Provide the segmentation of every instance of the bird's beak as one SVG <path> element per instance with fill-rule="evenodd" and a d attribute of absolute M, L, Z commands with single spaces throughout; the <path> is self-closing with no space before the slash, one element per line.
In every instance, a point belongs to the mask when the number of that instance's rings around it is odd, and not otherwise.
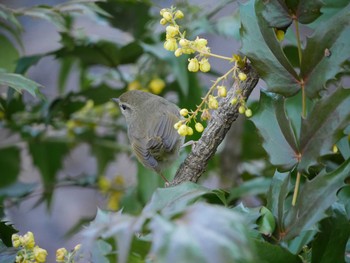
<path fill-rule="evenodd" d="M 111 100 L 118 104 L 119 104 L 120 101 L 119 98 L 112 98 Z"/>

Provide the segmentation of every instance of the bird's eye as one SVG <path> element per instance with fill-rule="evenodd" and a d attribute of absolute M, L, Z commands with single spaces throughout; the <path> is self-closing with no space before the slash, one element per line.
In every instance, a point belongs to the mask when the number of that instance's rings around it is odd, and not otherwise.
<path fill-rule="evenodd" d="M 121 110 L 126 110 L 128 108 L 125 104 L 121 104 L 120 107 L 123 109 Z"/>

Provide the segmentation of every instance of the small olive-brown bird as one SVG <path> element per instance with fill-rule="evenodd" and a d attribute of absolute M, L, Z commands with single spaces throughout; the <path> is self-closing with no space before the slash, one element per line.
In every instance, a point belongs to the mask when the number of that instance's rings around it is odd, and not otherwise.
<path fill-rule="evenodd" d="M 118 98 L 113 99 L 119 106 L 122 113 L 125 116 L 128 130 L 128 135 L 133 151 L 138 159 L 144 166 L 154 170 L 163 178 L 166 183 L 168 181 L 161 172 L 178 157 L 179 150 L 183 144 L 185 138 L 178 134 L 174 126 L 181 118 L 178 107 L 174 104 L 159 96 L 150 93 L 137 90 L 132 90 L 124 93 Z"/>

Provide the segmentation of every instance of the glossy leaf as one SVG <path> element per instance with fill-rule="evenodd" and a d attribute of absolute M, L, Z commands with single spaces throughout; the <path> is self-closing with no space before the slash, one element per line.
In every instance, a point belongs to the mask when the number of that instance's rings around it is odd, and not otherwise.
<path fill-rule="evenodd" d="M 321 90 L 325 88 L 327 81 L 333 79 L 336 75 L 344 70 L 342 67 L 342 63 L 349 59 L 350 49 L 349 41 L 350 27 L 350 22 L 349 18 L 350 14 L 350 3 L 348 5 L 328 20 L 320 24 L 316 29 L 313 35 L 307 39 L 307 44 L 303 52 L 302 57 L 301 71 L 300 74 L 304 80 L 306 93 L 309 98 L 314 98 L 318 97 Z"/>
<path fill-rule="evenodd" d="M 303 231 L 311 229 L 318 222 L 325 217 L 325 211 L 337 200 L 336 194 L 340 188 L 344 185 L 344 180 L 350 175 L 350 158 L 338 168 L 332 172 L 328 173 L 323 171 L 311 180 L 306 181 L 302 188 L 298 197 L 296 205 L 289 210 L 285 217 L 284 224 L 284 228 L 286 231 L 284 236 L 284 240 L 291 240 Z"/>
<path fill-rule="evenodd" d="M 293 96 L 300 88 L 298 82 L 298 76 L 285 55 L 275 35 L 273 28 L 270 28 L 266 21 L 261 14 L 264 5 L 260 2 L 256 2 L 255 8 L 251 0 L 249 3 L 240 6 L 240 14 L 242 22 L 240 31 L 242 42 L 242 53 L 248 57 L 252 62 L 252 64 L 258 72 L 260 77 L 266 82 L 268 91 L 274 92 L 286 96 Z"/>
<path fill-rule="evenodd" d="M 8 86 L 14 89 L 21 94 L 24 90 L 25 91 L 29 92 L 33 97 L 38 97 L 42 99 L 44 98 L 43 94 L 41 93 L 40 88 L 43 87 L 39 84 L 19 74 L 9 73 L 0 72 L 0 85 L 3 85 Z"/>
<path fill-rule="evenodd" d="M 45 190 L 45 194 L 49 205 L 51 200 L 52 192 L 56 178 L 57 173 L 62 167 L 62 163 L 65 156 L 68 152 L 68 148 L 67 144 L 62 142 L 48 141 L 32 141 L 27 144 L 33 160 L 33 164 L 38 168 L 41 174 Z"/>
<path fill-rule="evenodd" d="M 20 156 L 20 149 L 14 146 L 10 146 L 10 147 L 0 149 L 0 169 L 1 173 L 0 180 L 0 188 L 8 186 L 16 181 L 20 171 L 20 165 L 21 161 Z"/>
<path fill-rule="evenodd" d="M 300 147 L 302 155 L 301 161 L 298 166 L 298 169 L 307 171 L 310 166 L 316 164 L 319 157 L 329 152 L 334 144 L 343 136 L 343 130 L 349 125 L 350 119 L 350 89 L 337 88 L 339 89 L 329 96 L 325 97 L 317 103 L 307 118 L 302 122 L 300 142 Z"/>
<path fill-rule="evenodd" d="M 350 227 L 349 220 L 346 215 L 344 207 L 336 203 L 333 207 L 332 216 L 321 221 L 320 226 L 320 231 L 312 243 L 312 263 L 326 263 L 331 261 L 334 262 L 344 262 L 344 258 L 346 245 L 349 239 L 350 233 Z"/>
<path fill-rule="evenodd" d="M 241 197 L 259 195 L 257 194 L 262 194 L 266 193 L 272 181 L 268 178 L 259 177 L 245 182 L 238 186 L 233 188 L 232 189 L 229 196 L 229 200 L 233 200 Z"/>
<path fill-rule="evenodd" d="M 285 206 L 285 200 L 289 193 L 289 186 L 290 176 L 289 172 L 285 173 L 280 173 L 276 171 L 272 180 L 271 184 L 270 189 L 267 195 L 267 207 L 272 213 L 276 219 L 276 223 L 279 230 L 279 231 L 283 231 L 282 229 L 282 225 L 284 218 L 284 214 L 286 209 Z"/>
<path fill-rule="evenodd" d="M 18 230 L 15 229 L 12 224 L 6 221 L 0 221 L 0 237 L 2 241 L 7 247 L 11 247 L 12 245 L 12 239 L 11 239 L 13 234 L 18 233 Z"/>
<path fill-rule="evenodd" d="M 1 45 L 0 54 L 1 59 L 0 62 L 0 68 L 4 69 L 8 72 L 13 72 L 16 66 L 16 63 L 19 56 L 19 54 L 17 50 L 13 44 L 4 36 L 0 34 L 0 47 Z"/>
<path fill-rule="evenodd" d="M 259 0 L 259 2 L 264 4 L 264 8 L 262 14 L 271 27 L 283 28 L 288 26 L 295 20 L 303 24 L 308 24 L 312 22 L 318 18 L 321 14 L 320 10 L 323 5 L 323 2 L 319 0 L 308 0 L 286 1 L 278 1 L 280 0 L 267 1 Z"/>
<path fill-rule="evenodd" d="M 284 107 L 284 101 L 282 97 L 269 93 L 261 92 L 260 101 L 260 106 L 258 110 L 251 119 L 259 131 L 264 141 L 263 146 L 270 158 L 270 162 L 274 165 L 281 167 L 281 169 L 288 170 L 292 168 L 298 162 L 296 154 L 298 148 L 295 136 L 291 124 L 286 115 Z"/>
<path fill-rule="evenodd" d="M 188 207 L 183 214 L 174 219 L 174 221 L 169 221 L 159 215 L 153 217 L 150 223 L 150 227 L 152 234 L 152 243 L 151 254 L 155 254 L 160 262 L 215 262 L 219 263 L 240 262 L 253 262 L 252 246 L 248 238 L 243 218 L 235 212 L 226 208 L 202 203 L 197 203 Z"/>
<path fill-rule="evenodd" d="M 259 232 L 267 236 L 271 236 L 274 231 L 276 226 L 276 222 L 274 217 L 270 210 L 263 206 L 260 210 L 260 217 L 257 222 Z"/>
<path fill-rule="evenodd" d="M 302 263 L 301 259 L 298 255 L 294 255 L 291 253 L 286 249 L 280 246 L 271 244 L 270 243 L 256 240 L 254 243 L 257 253 L 259 256 L 260 261 L 258 262 L 271 263 Z"/>

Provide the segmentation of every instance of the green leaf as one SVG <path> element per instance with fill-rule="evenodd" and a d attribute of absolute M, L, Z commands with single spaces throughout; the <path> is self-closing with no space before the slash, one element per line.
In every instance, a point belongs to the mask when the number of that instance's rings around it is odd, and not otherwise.
<path fill-rule="evenodd" d="M 296 153 L 298 152 L 298 148 L 294 132 L 288 119 L 284 107 L 284 99 L 280 96 L 265 92 L 261 92 L 260 99 L 260 106 L 258 110 L 251 119 L 259 131 L 264 141 L 263 146 L 270 158 L 270 161 L 273 165 L 278 166 L 282 169 L 289 170 L 298 162 Z"/>
<path fill-rule="evenodd" d="M 238 198 L 248 196 L 252 196 L 260 194 L 263 194 L 267 192 L 271 183 L 271 179 L 262 177 L 258 177 L 251 180 L 247 181 L 236 187 L 232 188 L 228 199 L 231 201 Z"/>
<path fill-rule="evenodd" d="M 32 66 L 38 63 L 40 59 L 48 55 L 46 54 L 42 54 L 40 55 L 34 55 L 30 56 L 22 57 L 18 60 L 17 65 L 15 72 L 19 74 L 25 74 L 31 66 Z"/>
<path fill-rule="evenodd" d="M 41 92 L 39 88 L 43 87 L 39 84 L 19 74 L 8 73 L 0 72 L 0 85 L 2 85 L 9 86 L 14 89 L 21 94 L 23 90 L 24 90 L 28 92 L 34 97 L 38 96 L 39 98 L 44 99 L 44 95 Z"/>
<path fill-rule="evenodd" d="M 48 205 L 50 205 L 51 198 L 52 196 L 57 173 L 62 167 L 62 163 L 65 156 L 68 153 L 69 149 L 67 144 L 62 142 L 50 141 L 28 141 L 29 151 L 31 154 L 33 160 L 33 164 L 39 169 L 43 182 L 45 190 L 44 196 L 47 198 Z"/>
<path fill-rule="evenodd" d="M 1 240 L 0 241 L 0 262 L 5 263 L 11 263 L 15 262 L 16 257 L 17 253 L 18 250 L 11 247 L 11 248 L 5 246 Z"/>
<path fill-rule="evenodd" d="M 239 40 L 240 38 L 239 32 L 240 24 L 240 18 L 238 10 L 238 8 L 234 13 L 228 16 L 221 17 L 216 21 L 215 26 L 217 32 L 221 35 Z"/>
<path fill-rule="evenodd" d="M 303 24 L 308 24 L 312 22 L 318 18 L 321 14 L 320 10 L 323 5 L 323 2 L 319 0 L 309 0 L 287 1 L 280 1 L 276 0 L 270 1 L 264 1 L 260 0 L 260 2 L 264 4 L 264 8 L 262 14 L 271 27 L 282 28 L 287 27 L 295 20 Z"/>
<path fill-rule="evenodd" d="M 267 236 L 271 236 L 275 229 L 276 225 L 275 219 L 273 215 L 270 210 L 263 206 L 260 210 L 260 216 L 257 222 L 259 232 Z"/>
<path fill-rule="evenodd" d="M 279 232 L 282 231 L 282 226 L 284 218 L 285 208 L 285 200 L 289 193 L 289 189 L 290 173 L 280 173 L 276 171 L 272 180 L 271 185 L 269 191 L 267 195 L 267 207 L 272 213 L 276 219 L 276 221 Z"/>
<path fill-rule="evenodd" d="M 204 187 L 194 183 L 190 182 L 185 182 L 177 186 L 169 188 L 160 188 L 155 191 L 149 203 L 144 207 L 144 212 L 154 212 L 161 211 L 163 215 L 171 216 L 175 214 L 183 211 L 188 205 L 193 203 L 197 200 L 202 196 L 210 192 L 210 190 Z"/>
<path fill-rule="evenodd" d="M 300 74 L 305 84 L 305 89 L 306 93 L 309 98 L 314 98 L 318 97 L 321 90 L 325 88 L 327 81 L 333 79 L 336 75 L 344 70 L 342 67 L 343 62 L 349 59 L 350 47 L 349 42 L 350 26 L 349 28 L 350 22 L 349 18 L 350 14 L 350 3 L 347 6 L 328 20 L 318 26 L 312 36 L 307 41 L 307 45 L 303 51 L 302 58 L 301 70 Z M 329 56 L 325 55 L 326 50 L 330 51 Z"/>
<path fill-rule="evenodd" d="M 342 262 L 344 262 L 345 249 L 350 235 L 350 224 L 343 207 L 339 204 L 335 203 L 333 207 L 332 216 L 321 221 L 320 226 L 320 231 L 312 243 L 312 263 Z"/>
<path fill-rule="evenodd" d="M 60 60 L 60 67 L 58 79 L 58 89 L 61 95 L 62 94 L 64 93 L 65 86 L 69 76 L 71 72 L 72 67 L 74 64 L 74 59 L 70 58 L 64 58 Z"/>
<path fill-rule="evenodd" d="M 0 51 L 0 55 L 1 59 L 0 62 L 0 68 L 4 69 L 8 72 L 12 72 L 15 70 L 17 59 L 18 61 L 19 54 L 17 50 L 13 44 L 4 36 L 0 34 L 0 47 L 1 47 Z"/>
<path fill-rule="evenodd" d="M 12 235 L 16 233 L 18 233 L 18 229 L 17 231 L 13 226 L 13 225 L 6 221 L 0 221 L 0 238 L 4 244 L 8 247 L 11 247 L 12 245 Z"/>
<path fill-rule="evenodd" d="M 283 240 L 290 240 L 299 235 L 303 231 L 310 230 L 318 222 L 325 217 L 325 211 L 337 200 L 336 194 L 340 188 L 344 185 L 344 180 L 350 175 L 350 159 L 349 159 L 331 173 L 322 172 L 311 180 L 307 180 L 303 186 L 298 197 L 296 205 L 292 207 L 287 213 L 285 217 L 283 230 L 285 229 Z"/>
<path fill-rule="evenodd" d="M 97 174 L 99 175 L 103 175 L 108 164 L 115 159 L 116 152 L 113 148 L 109 148 L 102 145 L 97 144 L 92 142 L 91 147 L 91 154 L 92 154 L 96 157 L 97 161 Z"/>
<path fill-rule="evenodd" d="M 253 7 L 253 0 L 248 3 L 240 6 L 240 16 L 242 20 L 242 23 L 240 31 L 242 42 L 242 53 L 246 55 L 251 60 L 254 67 L 258 72 L 260 77 L 266 82 L 268 91 L 274 92 L 286 96 L 293 96 L 300 88 L 298 81 L 298 76 L 285 55 L 275 35 L 273 28 L 270 28 L 261 13 L 264 7 L 262 2 L 258 1 Z"/>
<path fill-rule="evenodd" d="M 324 98 L 316 103 L 312 111 L 306 119 L 302 123 L 300 139 L 300 152 L 302 153 L 301 160 L 298 166 L 298 170 L 308 170 L 309 167 L 317 163 L 318 158 L 323 155 L 330 152 L 332 147 L 343 135 L 343 130 L 349 125 L 350 117 L 350 89 L 338 88 L 334 93 Z"/>
<path fill-rule="evenodd" d="M 241 262 L 254 262 L 254 258 L 251 244 L 247 234 L 244 219 L 237 213 L 229 209 L 213 205 L 202 203 L 197 203 L 188 207 L 183 214 L 176 217 L 172 222 L 159 215 L 152 217 L 149 227 L 152 233 L 152 247 L 150 253 L 152 255 L 157 255 L 158 262 L 214 262 L 218 263 Z"/>
<path fill-rule="evenodd" d="M 19 148 L 18 148 L 14 146 L 10 146 L 10 147 L 0 149 L 0 169 L 1 173 L 0 180 L 0 188 L 8 186 L 16 181 L 20 171 L 21 165 L 20 152 Z"/>
<path fill-rule="evenodd" d="M 253 243 L 255 244 L 257 254 L 261 263 L 282 263 L 280 262 L 287 263 L 302 263 L 302 261 L 299 257 L 298 255 L 294 255 L 284 248 L 280 246 L 271 244 L 267 242 L 257 240 Z"/>

